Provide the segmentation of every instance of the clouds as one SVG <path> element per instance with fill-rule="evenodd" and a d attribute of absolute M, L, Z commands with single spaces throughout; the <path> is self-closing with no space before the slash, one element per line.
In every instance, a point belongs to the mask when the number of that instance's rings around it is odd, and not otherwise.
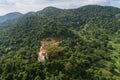
<path fill-rule="evenodd" d="M 110 6 L 120 7 L 120 0 L 0 0 L 0 15 L 1 15 L 11 12 L 20 12 L 25 13 L 31 11 L 37 11 L 42 9 L 48 6 L 52 6 L 60 8 L 64 8 L 62 9 L 67 8 L 65 9 L 71 8 L 75 8 L 86 5 L 91 4 L 105 5 Z"/>

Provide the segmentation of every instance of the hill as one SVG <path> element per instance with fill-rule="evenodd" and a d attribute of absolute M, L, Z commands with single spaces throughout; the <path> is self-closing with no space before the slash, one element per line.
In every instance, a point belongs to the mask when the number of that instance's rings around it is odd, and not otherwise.
<path fill-rule="evenodd" d="M 22 14 L 17 12 L 12 12 L 14 13 L 10 13 L 3 16 L 0 16 L 0 27 L 6 26 L 10 24 L 12 21 L 13 23 L 13 20 L 18 18 L 22 16 Z"/>
<path fill-rule="evenodd" d="M 119 65 L 120 59 L 120 49 L 119 51 L 120 43 L 120 9 L 115 7 L 107 6 L 92 5 L 88 5 L 75 9 L 60 9 L 53 7 L 48 7 L 40 11 L 36 12 L 31 12 L 22 16 L 15 22 L 13 20 L 12 24 L 8 25 L 1 30 L 0 33 L 0 79 L 11 80 L 28 80 L 26 79 L 35 80 L 119 80 L 120 78 L 120 68 L 119 70 L 120 63 Z M 38 55 L 39 49 L 42 45 L 40 42 L 44 40 L 48 42 L 49 42 L 46 51 L 48 57 L 50 58 L 46 60 L 46 61 L 42 63 L 38 62 Z M 55 45 L 48 40 L 51 39 L 60 39 L 59 44 Z"/>

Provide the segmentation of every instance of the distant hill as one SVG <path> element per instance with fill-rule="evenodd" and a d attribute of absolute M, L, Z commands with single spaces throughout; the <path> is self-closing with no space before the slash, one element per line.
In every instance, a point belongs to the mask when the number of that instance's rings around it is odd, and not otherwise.
<path fill-rule="evenodd" d="M 3 16 L 0 16 L 0 26 L 3 26 L 4 24 L 4 26 L 8 24 L 13 21 L 13 20 L 18 18 L 22 16 L 24 14 L 22 14 L 18 12 L 12 12 L 14 13 L 10 13 Z"/>

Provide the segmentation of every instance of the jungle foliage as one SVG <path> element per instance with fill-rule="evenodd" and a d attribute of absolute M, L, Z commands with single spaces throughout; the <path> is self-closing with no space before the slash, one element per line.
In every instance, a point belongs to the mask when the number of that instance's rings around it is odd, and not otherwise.
<path fill-rule="evenodd" d="M 0 80 L 120 80 L 120 9 L 113 7 L 109 6 L 87 5 L 89 6 L 85 6 L 75 9 L 60 9 L 52 7 L 48 7 L 40 11 L 26 14 L 22 16 L 18 19 L 12 24 L 7 26 L 0 30 Z M 49 47 L 49 51 L 48 52 L 51 57 L 51 59 L 46 61 L 43 63 L 41 63 L 37 61 L 37 57 L 39 50 L 41 44 L 40 43 L 41 40 L 49 37 L 62 38 L 62 41 L 58 44 L 60 45 L 53 45 Z"/>

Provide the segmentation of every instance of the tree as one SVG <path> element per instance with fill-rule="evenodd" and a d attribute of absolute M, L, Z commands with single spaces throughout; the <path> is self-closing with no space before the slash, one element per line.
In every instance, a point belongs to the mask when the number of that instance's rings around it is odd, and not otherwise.
<path fill-rule="evenodd" d="M 41 80 L 40 76 L 36 76 L 34 80 Z"/>

